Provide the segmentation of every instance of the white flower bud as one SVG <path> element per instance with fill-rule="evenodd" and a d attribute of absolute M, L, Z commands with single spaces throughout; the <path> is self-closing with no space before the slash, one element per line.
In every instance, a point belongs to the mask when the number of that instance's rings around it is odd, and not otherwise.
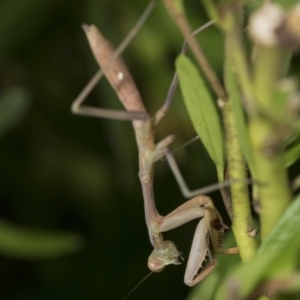
<path fill-rule="evenodd" d="M 253 14 L 250 19 L 249 26 L 249 31 L 252 38 L 256 43 L 266 46 L 275 46 L 278 44 L 278 40 L 276 30 L 281 24 L 285 18 L 285 12 L 281 8 L 281 7 L 275 4 L 267 4 Z"/>

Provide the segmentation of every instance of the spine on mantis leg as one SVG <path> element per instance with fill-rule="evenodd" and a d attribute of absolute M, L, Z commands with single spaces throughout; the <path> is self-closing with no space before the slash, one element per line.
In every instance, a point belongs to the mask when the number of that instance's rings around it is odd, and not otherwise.
<path fill-rule="evenodd" d="M 95 58 L 99 65 L 102 69 L 104 74 L 117 94 L 120 100 L 126 109 L 126 110 L 131 111 L 146 112 L 146 110 L 143 103 L 138 90 L 125 64 L 121 58 L 118 53 L 116 54 L 112 46 L 103 36 L 95 25 L 88 25 L 84 24 L 83 27 L 91 49 Z M 137 124 L 141 121 L 135 121 Z"/>

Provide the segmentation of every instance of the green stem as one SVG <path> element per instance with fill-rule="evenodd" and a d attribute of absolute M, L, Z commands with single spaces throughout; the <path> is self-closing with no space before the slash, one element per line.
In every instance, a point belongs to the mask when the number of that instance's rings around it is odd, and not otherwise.
<path fill-rule="evenodd" d="M 268 233 L 277 222 L 285 208 L 287 207 L 291 200 L 291 194 L 288 186 L 288 182 L 284 162 L 284 155 L 282 143 L 277 141 L 276 137 L 277 131 L 274 127 L 265 120 L 258 117 L 251 120 L 249 129 L 250 137 L 252 141 L 257 180 L 264 184 L 258 188 L 259 204 L 260 202 L 259 208 L 261 227 L 261 236 L 263 240 L 266 237 Z"/>
<path fill-rule="evenodd" d="M 236 66 L 236 62 L 243 62 L 241 66 L 245 67 L 245 61 L 241 49 L 241 33 L 240 31 L 242 20 L 234 19 L 230 14 L 231 26 L 227 23 L 225 34 L 225 51 L 226 57 L 224 76 L 227 93 L 229 93 L 229 100 L 222 109 L 226 137 L 227 159 L 230 179 L 247 178 L 247 173 L 246 166 L 238 138 L 237 125 L 233 111 L 231 107 L 241 99 L 240 94 L 236 84 L 233 88 L 234 77 L 233 70 L 240 71 L 240 68 L 233 68 L 232 65 Z M 255 237 L 249 233 L 254 230 L 253 222 L 251 212 L 248 185 L 240 183 L 232 185 L 231 189 L 233 212 L 233 220 L 232 227 L 237 243 L 242 261 L 245 262 L 251 260 L 255 253 L 257 248 Z M 247 68 L 243 68 L 242 72 L 246 77 L 246 82 L 250 87 Z M 243 60 L 234 60 L 239 49 L 241 53 L 239 56 Z M 242 10 L 238 12 L 237 15 L 242 15 Z M 236 101 L 233 101 L 233 97 L 237 97 Z"/>
<path fill-rule="evenodd" d="M 229 61 L 231 67 L 235 74 L 241 89 L 243 95 L 246 108 L 250 115 L 254 110 L 254 95 L 252 81 L 250 74 L 249 69 L 248 63 L 245 56 L 245 52 L 241 38 L 241 36 L 238 31 L 240 27 L 238 25 L 237 15 L 234 11 L 227 14 L 227 25 L 224 29 L 226 36 L 230 45 L 230 55 L 231 59 Z"/>
<path fill-rule="evenodd" d="M 231 190 L 233 213 L 233 220 L 232 227 L 240 253 L 241 258 L 243 262 L 249 261 L 254 255 L 256 251 L 257 245 L 255 238 L 248 233 L 254 229 L 250 206 L 250 202 L 248 190 L 248 186 L 243 183 L 236 183 L 231 186 Z M 222 110 L 225 128 L 228 167 L 230 179 L 238 179 L 247 177 L 247 173 L 245 163 L 238 141 L 236 130 L 234 117 L 232 112 L 230 100 L 224 105 Z"/>
<path fill-rule="evenodd" d="M 257 111 L 250 121 L 249 132 L 252 143 L 256 173 L 256 179 L 264 184 L 258 190 L 258 194 L 260 206 L 261 236 L 264 239 L 280 217 L 282 213 L 291 201 L 291 193 L 289 189 L 284 157 L 284 135 L 281 135 L 282 128 L 281 124 L 275 123 L 273 117 L 276 117 L 276 108 L 273 101 L 279 80 L 285 72 L 285 67 L 288 55 L 277 47 L 270 47 L 258 46 L 254 64 L 255 75 L 254 82 L 255 93 L 256 97 Z"/>
<path fill-rule="evenodd" d="M 256 48 L 254 60 L 254 80 L 256 100 L 258 105 L 261 112 L 267 115 L 272 118 L 276 118 L 276 109 L 274 109 L 274 103 L 273 99 L 277 89 L 278 81 L 286 72 L 289 59 L 289 55 L 284 51 L 278 47 L 269 47 L 257 46 Z M 275 115 L 270 115 L 273 111 Z"/>
<path fill-rule="evenodd" d="M 218 26 L 222 29 L 225 34 L 227 39 L 230 44 L 230 53 L 232 60 L 229 61 L 231 67 L 238 76 L 237 77 L 238 82 L 242 90 L 244 100 L 248 113 L 252 113 L 254 109 L 253 104 L 254 106 L 254 95 L 251 78 L 247 61 L 245 56 L 242 42 L 241 27 L 243 15 L 243 4 L 240 0 L 228 2 L 226 7 L 226 3 L 223 4 L 220 2 L 217 7 L 215 2 L 210 0 L 201 0 L 207 12 L 211 18 L 215 20 Z"/>

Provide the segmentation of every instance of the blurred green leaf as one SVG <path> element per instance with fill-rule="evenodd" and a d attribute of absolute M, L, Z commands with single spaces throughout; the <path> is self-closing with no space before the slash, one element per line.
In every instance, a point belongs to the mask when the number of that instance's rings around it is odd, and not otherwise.
<path fill-rule="evenodd" d="M 297 175 L 299 176 L 295 176 L 297 177 L 293 179 L 292 184 L 292 190 L 295 191 L 299 189 L 300 189 L 300 175 Z"/>
<path fill-rule="evenodd" d="M 187 300 L 200 300 L 198 299 L 204 300 L 208 300 L 213 299 L 214 292 L 216 289 L 220 281 L 220 277 L 221 277 L 218 270 L 216 269 L 208 276 L 198 285 L 194 288 L 188 297 Z"/>
<path fill-rule="evenodd" d="M 280 85 L 275 92 L 274 95 L 274 113 L 275 113 L 274 117 L 280 122 L 284 121 L 284 117 L 286 119 L 287 102 L 291 94 L 291 91 L 284 90 Z"/>
<path fill-rule="evenodd" d="M 297 140 L 293 142 L 291 146 L 285 151 L 285 165 L 286 167 L 290 167 L 293 164 L 300 158 L 300 139 L 297 139 Z"/>
<path fill-rule="evenodd" d="M 24 88 L 17 86 L 13 86 L 3 91 L 0 95 L 0 137 L 2 136 L 11 129 L 19 124 L 22 119 L 27 113 L 29 109 L 30 104 L 28 92 Z"/>
<path fill-rule="evenodd" d="M 254 167 L 252 149 L 249 137 L 247 128 L 246 119 L 242 105 L 241 101 L 241 97 L 235 76 L 230 67 L 228 61 L 225 65 L 225 78 L 226 88 L 229 94 L 230 100 L 232 104 L 232 108 L 235 120 L 236 130 L 238 136 L 238 140 L 244 156 L 247 162 L 252 174 L 254 174 Z"/>
<path fill-rule="evenodd" d="M 224 168 L 224 153 L 223 136 L 218 113 L 212 98 L 204 82 L 199 73 L 190 60 L 185 55 L 180 55 L 176 60 L 176 70 L 178 74 L 180 84 L 185 104 L 195 129 L 202 141 L 210 156 L 216 165 L 219 180 L 223 180 Z"/>
<path fill-rule="evenodd" d="M 299 233 L 300 229 L 299 214 L 300 216 L 300 194 L 296 198 L 286 210 L 279 221 L 267 237 L 262 244 L 255 257 L 251 262 L 242 265 L 235 269 L 233 273 L 224 284 L 220 286 L 217 292 L 217 299 L 231 299 L 229 298 L 224 298 L 224 295 L 228 295 L 234 286 L 234 291 L 242 300 L 248 295 L 263 281 L 277 277 L 286 276 L 296 268 L 296 261 L 299 257 L 300 237 Z"/>
<path fill-rule="evenodd" d="M 286 9 L 290 9 L 294 7 L 295 5 L 299 3 L 299 0 L 275 0 L 274 3 L 279 5 Z"/>
<path fill-rule="evenodd" d="M 80 250 L 82 247 L 82 240 L 77 234 L 65 232 L 53 232 L 34 229 L 27 229 L 9 223 L 0 218 L 0 254 L 7 257 L 18 259 L 32 260 L 53 258 Z"/>
<path fill-rule="evenodd" d="M 300 2 L 297 0 L 274 0 L 273 3 L 274 3 L 281 6 L 282 8 L 286 9 L 290 9 L 298 3 Z M 256 0 L 252 1 L 248 1 L 247 3 L 247 7 L 251 12 L 256 10 L 262 7 L 264 3 L 263 1 L 259 0 Z"/>

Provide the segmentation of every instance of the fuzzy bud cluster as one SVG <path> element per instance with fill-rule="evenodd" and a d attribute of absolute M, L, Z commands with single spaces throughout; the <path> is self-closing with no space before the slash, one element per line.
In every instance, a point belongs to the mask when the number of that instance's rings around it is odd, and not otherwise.
<path fill-rule="evenodd" d="M 296 50 L 300 48 L 300 4 L 296 5 L 293 9 L 288 12 L 286 12 L 279 6 L 275 4 L 267 4 L 257 11 L 251 16 L 249 25 L 251 38 L 255 41 L 254 42 L 260 45 L 270 47 L 274 46 L 278 46 L 282 48 L 287 50 L 292 51 Z"/>

